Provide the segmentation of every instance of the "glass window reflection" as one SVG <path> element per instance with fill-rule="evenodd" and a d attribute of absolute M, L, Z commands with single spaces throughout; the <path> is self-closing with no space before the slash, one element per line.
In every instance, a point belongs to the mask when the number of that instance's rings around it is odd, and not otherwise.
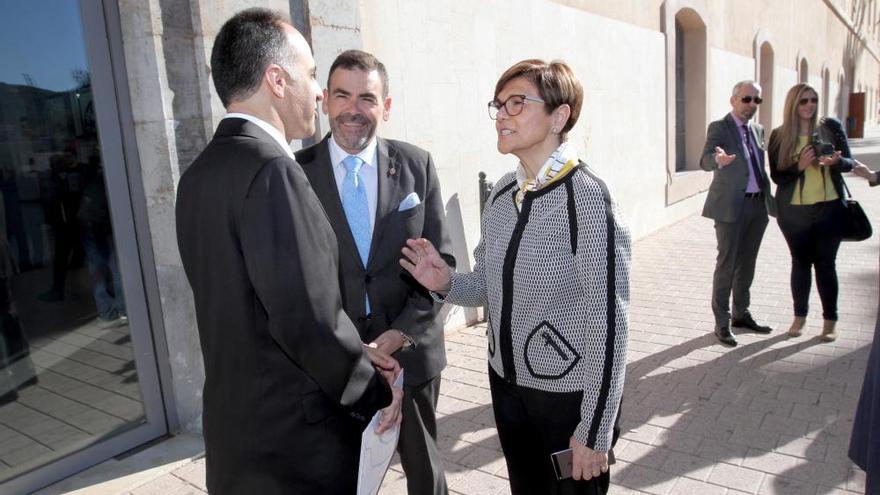
<path fill-rule="evenodd" d="M 103 164 L 81 25 L 78 2 L 39 1 L 11 2 L 0 19 L 0 482 L 144 422 L 144 410 L 135 366 L 103 169 L 123 164 Z"/>

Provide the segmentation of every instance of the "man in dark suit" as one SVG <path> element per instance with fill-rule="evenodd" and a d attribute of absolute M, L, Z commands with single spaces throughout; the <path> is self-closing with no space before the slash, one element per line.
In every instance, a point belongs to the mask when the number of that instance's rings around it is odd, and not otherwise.
<path fill-rule="evenodd" d="M 729 327 L 746 328 L 759 333 L 769 333 L 772 328 L 756 323 L 749 311 L 751 285 L 754 275 L 755 265 L 761 242 L 768 222 L 768 214 L 775 217 L 775 207 L 764 163 L 764 130 L 760 125 L 751 121 L 761 101 L 759 85 L 753 81 L 741 81 L 734 86 L 730 100 L 732 111 L 722 119 L 710 124 L 700 164 L 703 169 L 713 172 L 713 179 L 701 214 L 715 221 L 718 254 L 713 279 L 712 307 L 715 320 L 715 336 L 725 345 L 736 346 L 737 342 Z M 730 299 L 732 291 L 733 297 L 733 317 L 731 320 Z"/>
<path fill-rule="evenodd" d="M 342 308 L 338 278 L 338 251 L 334 232 L 287 143 L 313 134 L 319 88 L 314 78 L 314 61 L 306 40 L 280 16 L 264 9 L 250 9 L 235 15 L 219 31 L 211 54 L 212 75 L 217 92 L 229 113 L 222 120 L 211 142 L 180 178 L 176 208 L 178 241 L 183 264 L 193 292 L 205 370 L 203 424 L 207 462 L 207 487 L 212 494 L 352 494 L 356 489 L 361 431 L 369 417 L 382 407 L 382 431 L 399 421 L 402 390 L 390 386 L 397 362 L 373 349 L 367 351 Z M 381 375 L 371 364 L 371 357 L 383 367 Z"/>
<path fill-rule="evenodd" d="M 398 261 L 406 239 L 423 237 L 431 240 L 450 265 L 454 266 L 450 240 L 445 227 L 443 206 L 439 183 L 430 154 L 410 144 L 376 137 L 378 121 L 388 119 L 391 107 L 387 73 L 384 66 L 373 55 L 357 50 L 349 50 L 339 55 L 331 66 L 322 106 L 330 121 L 331 134 L 319 143 L 296 154 L 335 229 L 340 251 L 340 280 L 345 310 L 358 327 L 361 338 L 398 359 L 404 372 L 403 420 L 399 445 L 400 456 L 410 494 L 447 494 L 441 453 L 437 447 L 435 410 L 439 392 L 441 371 L 446 363 L 442 322 L 438 316 L 440 305 L 433 302 L 428 293 L 401 268 Z"/>

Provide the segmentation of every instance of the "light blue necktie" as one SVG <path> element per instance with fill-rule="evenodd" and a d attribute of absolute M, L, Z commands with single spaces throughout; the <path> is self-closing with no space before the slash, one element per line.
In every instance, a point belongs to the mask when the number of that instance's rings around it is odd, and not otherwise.
<path fill-rule="evenodd" d="M 349 155 L 342 162 L 347 172 L 343 180 L 342 193 L 342 203 L 352 235 L 355 241 L 359 254 L 364 266 L 367 265 L 371 242 L 371 235 L 368 200 L 367 193 L 363 181 L 359 176 L 359 171 L 364 163 L 359 157 Z M 367 297 L 366 306 L 366 313 L 370 314 L 370 305 Z"/>

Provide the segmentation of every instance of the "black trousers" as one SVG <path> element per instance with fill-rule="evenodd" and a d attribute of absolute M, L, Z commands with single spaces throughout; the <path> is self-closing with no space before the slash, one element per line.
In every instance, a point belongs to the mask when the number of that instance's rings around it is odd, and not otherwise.
<path fill-rule="evenodd" d="M 836 256 L 842 239 L 845 208 L 839 199 L 810 205 L 786 205 L 780 208 L 778 222 L 789 248 L 792 260 L 791 277 L 790 281 L 795 316 L 807 317 L 813 267 L 816 273 L 816 283 L 823 309 L 823 318 L 827 320 L 837 320 L 838 281 L 836 271 Z"/>
<path fill-rule="evenodd" d="M 565 393 L 554 393 L 535 390 L 507 383 L 489 367 L 490 387 L 497 430 L 507 466 L 512 495 L 603 495 L 607 493 L 610 482 L 610 471 L 587 481 L 557 480 L 550 459 L 552 453 L 569 448 L 569 440 L 580 420 L 580 409 L 583 392 Z"/>
<path fill-rule="evenodd" d="M 402 406 L 403 417 L 398 446 L 402 467 L 406 476 L 407 489 L 408 495 L 444 495 L 448 493 L 443 462 L 443 456 L 437 444 L 437 424 L 435 412 L 440 390 L 441 377 L 438 376 L 427 382 L 417 386 L 404 385 L 404 394 Z"/>

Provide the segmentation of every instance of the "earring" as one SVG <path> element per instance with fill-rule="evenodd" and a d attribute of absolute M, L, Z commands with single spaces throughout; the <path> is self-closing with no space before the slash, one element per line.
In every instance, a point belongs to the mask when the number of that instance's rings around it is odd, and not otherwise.
<path fill-rule="evenodd" d="M 552 127 L 551 130 L 552 133 L 554 134 L 558 134 L 559 132 L 559 131 L 556 127 Z"/>

